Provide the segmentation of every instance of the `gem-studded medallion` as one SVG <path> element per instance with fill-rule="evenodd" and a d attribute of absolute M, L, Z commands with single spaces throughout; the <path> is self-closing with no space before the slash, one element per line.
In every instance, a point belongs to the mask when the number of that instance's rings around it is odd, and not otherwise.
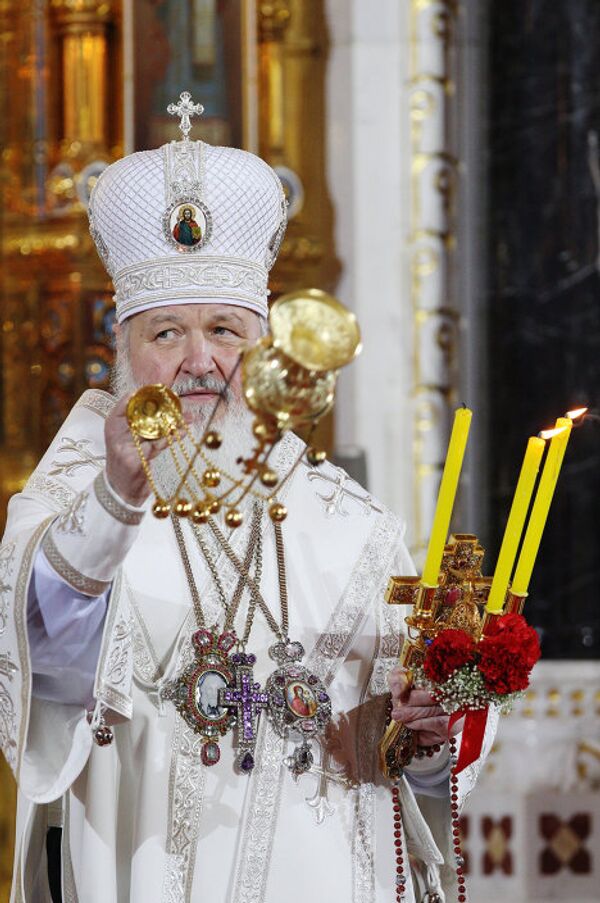
<path fill-rule="evenodd" d="M 331 701 L 324 685 L 318 677 L 299 663 L 305 651 L 299 642 L 280 642 L 270 648 L 270 654 L 280 665 L 270 676 L 265 687 L 268 698 L 267 713 L 277 733 L 283 737 L 291 737 L 302 742 L 302 751 L 307 751 L 307 741 L 311 738 L 322 734 L 331 718 Z M 305 765 L 304 770 L 309 769 L 312 762 L 312 755 L 304 754 L 293 759 L 297 766 Z"/>
<path fill-rule="evenodd" d="M 164 691 L 164 697 L 173 701 L 178 711 L 193 730 L 206 740 L 200 755 L 205 766 L 216 764 L 221 756 L 217 740 L 236 724 L 236 712 L 221 703 L 220 693 L 234 684 L 234 674 L 229 654 L 237 641 L 234 632 L 219 633 L 215 630 L 201 628 L 193 634 L 192 639 L 196 660 Z"/>

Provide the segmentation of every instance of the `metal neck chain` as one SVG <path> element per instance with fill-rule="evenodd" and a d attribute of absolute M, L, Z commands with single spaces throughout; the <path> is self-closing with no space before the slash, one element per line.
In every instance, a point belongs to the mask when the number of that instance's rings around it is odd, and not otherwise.
<path fill-rule="evenodd" d="M 221 603 L 226 615 L 223 631 L 232 630 L 234 621 L 238 611 L 245 583 L 244 579 L 240 577 L 230 605 L 227 602 L 225 592 L 215 562 L 202 537 L 196 533 L 196 538 L 216 586 Z M 183 533 L 179 519 L 174 516 L 171 518 L 176 538 L 181 555 L 192 600 L 197 623 L 199 627 L 205 627 L 205 618 L 199 593 L 194 576 Z M 255 571 L 259 580 L 262 572 L 262 546 L 260 529 L 261 521 L 261 507 L 255 504 L 252 526 L 244 561 L 245 568 L 249 569 L 256 550 L 257 563 Z M 242 643 L 246 642 L 251 629 L 255 606 L 251 604 Z"/>
<path fill-rule="evenodd" d="M 177 517 L 172 516 L 171 519 L 179 549 L 181 555 L 192 600 L 196 620 L 198 627 L 205 627 L 205 620 L 199 593 L 197 588 L 187 550 L 180 523 Z"/>
<path fill-rule="evenodd" d="M 193 532 L 213 578 L 222 605 L 226 614 L 224 630 L 233 629 L 233 624 L 239 608 L 244 588 L 248 588 L 251 598 L 241 645 L 245 646 L 249 638 L 257 606 L 261 610 L 270 629 L 280 641 L 288 641 L 289 613 L 284 547 L 281 525 L 274 523 L 274 529 L 280 601 L 281 625 L 277 622 L 260 592 L 262 573 L 262 546 L 261 527 L 262 511 L 261 506 L 255 505 L 251 531 L 246 553 L 242 562 L 212 517 L 208 523 L 217 541 L 240 576 L 231 603 L 227 603 L 225 592 L 215 561 L 207 546 L 199 528 L 193 525 Z M 205 627 L 205 618 L 179 519 L 173 517 L 172 521 L 192 599 L 196 619 L 199 627 Z M 256 560 L 254 577 L 249 572 L 254 556 Z"/>
<path fill-rule="evenodd" d="M 223 607 L 226 613 L 224 631 L 232 630 L 239 608 L 246 583 L 246 579 L 241 572 L 230 605 L 226 600 L 225 592 L 214 557 L 210 551 L 201 531 L 194 529 L 194 535 L 212 576 Z M 261 531 L 262 509 L 260 505 L 255 504 L 250 535 L 243 565 L 243 572 L 248 574 L 254 557 L 254 581 L 260 586 L 262 575 L 262 538 Z M 252 628 L 256 605 L 255 597 L 251 596 L 244 634 L 240 641 L 242 646 L 246 645 Z"/>
<path fill-rule="evenodd" d="M 286 573 L 282 530 L 280 524 L 273 523 L 275 536 L 280 601 L 281 621 L 279 625 L 261 594 L 259 586 L 249 573 L 248 568 L 244 566 L 212 517 L 210 517 L 208 523 L 219 544 L 248 587 L 255 605 L 261 610 L 271 630 L 280 641 L 286 642 L 288 638 L 289 622 L 289 615 Z M 195 532 L 199 529 L 195 527 Z"/>

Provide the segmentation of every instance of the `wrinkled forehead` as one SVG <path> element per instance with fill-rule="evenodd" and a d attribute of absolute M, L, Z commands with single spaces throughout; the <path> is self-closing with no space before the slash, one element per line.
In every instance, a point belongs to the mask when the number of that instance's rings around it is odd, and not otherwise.
<path fill-rule="evenodd" d="M 150 304 L 142 309 L 134 311 L 120 322 L 124 325 L 136 324 L 139 328 L 142 324 L 162 322 L 169 320 L 186 323 L 203 322 L 217 318 L 235 320 L 247 326 L 259 323 L 259 330 L 263 331 L 263 325 L 266 321 L 266 317 L 253 308 L 234 300 L 230 300 L 201 298 L 196 301 L 192 300 L 180 301 L 174 299 L 171 303 L 167 303 L 157 306 Z"/>
<path fill-rule="evenodd" d="M 144 310 L 136 312 L 124 320 L 121 325 L 131 327 L 133 332 L 139 332 L 168 322 L 177 323 L 190 327 L 218 322 L 236 324 L 250 332 L 259 334 L 263 332 L 266 319 L 255 311 L 242 305 L 230 303 L 224 303 L 220 300 L 210 301 L 203 299 L 202 302 L 175 303 L 157 307 L 151 306 Z"/>

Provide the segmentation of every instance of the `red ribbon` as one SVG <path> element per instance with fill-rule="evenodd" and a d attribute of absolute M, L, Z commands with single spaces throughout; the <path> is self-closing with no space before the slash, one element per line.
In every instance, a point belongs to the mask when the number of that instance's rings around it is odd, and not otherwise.
<path fill-rule="evenodd" d="M 449 725 L 450 730 L 459 719 L 465 716 L 459 755 L 455 770 L 456 775 L 479 758 L 481 753 L 487 720 L 488 709 L 486 709 L 457 711 L 450 716 Z"/>

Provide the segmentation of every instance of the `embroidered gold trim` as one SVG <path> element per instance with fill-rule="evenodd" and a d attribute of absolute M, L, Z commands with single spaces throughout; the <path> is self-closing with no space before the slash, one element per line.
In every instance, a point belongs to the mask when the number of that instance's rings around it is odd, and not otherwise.
<path fill-rule="evenodd" d="M 128 526 L 137 526 L 142 520 L 146 511 L 136 510 L 131 506 L 117 499 L 108 487 L 104 470 L 102 470 L 97 476 L 94 481 L 94 490 L 98 501 L 103 508 L 116 520 Z"/>
<path fill-rule="evenodd" d="M 63 895 L 64 903 L 78 903 L 78 897 L 71 854 L 70 835 L 70 828 L 71 824 L 70 815 L 71 804 L 70 795 L 70 791 L 68 791 L 65 797 L 63 833 L 61 848 L 63 867 L 62 871 L 63 891 Z"/>
<path fill-rule="evenodd" d="M 132 621 L 126 596 L 122 591 L 122 570 L 118 569 L 114 579 L 110 597 L 99 659 L 97 667 L 94 688 L 94 695 L 96 699 L 127 719 L 131 718 L 133 711 L 133 703 L 131 695 L 131 684 L 133 667 L 131 641 Z"/>
<path fill-rule="evenodd" d="M 105 418 L 109 415 L 116 403 L 117 399 L 109 393 L 103 390 L 97 389 L 87 389 L 76 403 L 75 407 L 84 407 L 96 413 Z"/>
<path fill-rule="evenodd" d="M 60 553 L 55 544 L 49 530 L 42 541 L 42 548 L 49 562 L 62 579 L 79 592 L 94 597 L 102 595 L 109 587 L 111 583 L 90 578 L 76 570 Z"/>
<path fill-rule="evenodd" d="M 76 492 L 72 489 L 53 479 L 46 473 L 39 471 L 35 471 L 26 484 L 23 490 L 24 494 L 36 493 L 41 495 L 60 508 L 68 507 L 76 497 Z"/>

